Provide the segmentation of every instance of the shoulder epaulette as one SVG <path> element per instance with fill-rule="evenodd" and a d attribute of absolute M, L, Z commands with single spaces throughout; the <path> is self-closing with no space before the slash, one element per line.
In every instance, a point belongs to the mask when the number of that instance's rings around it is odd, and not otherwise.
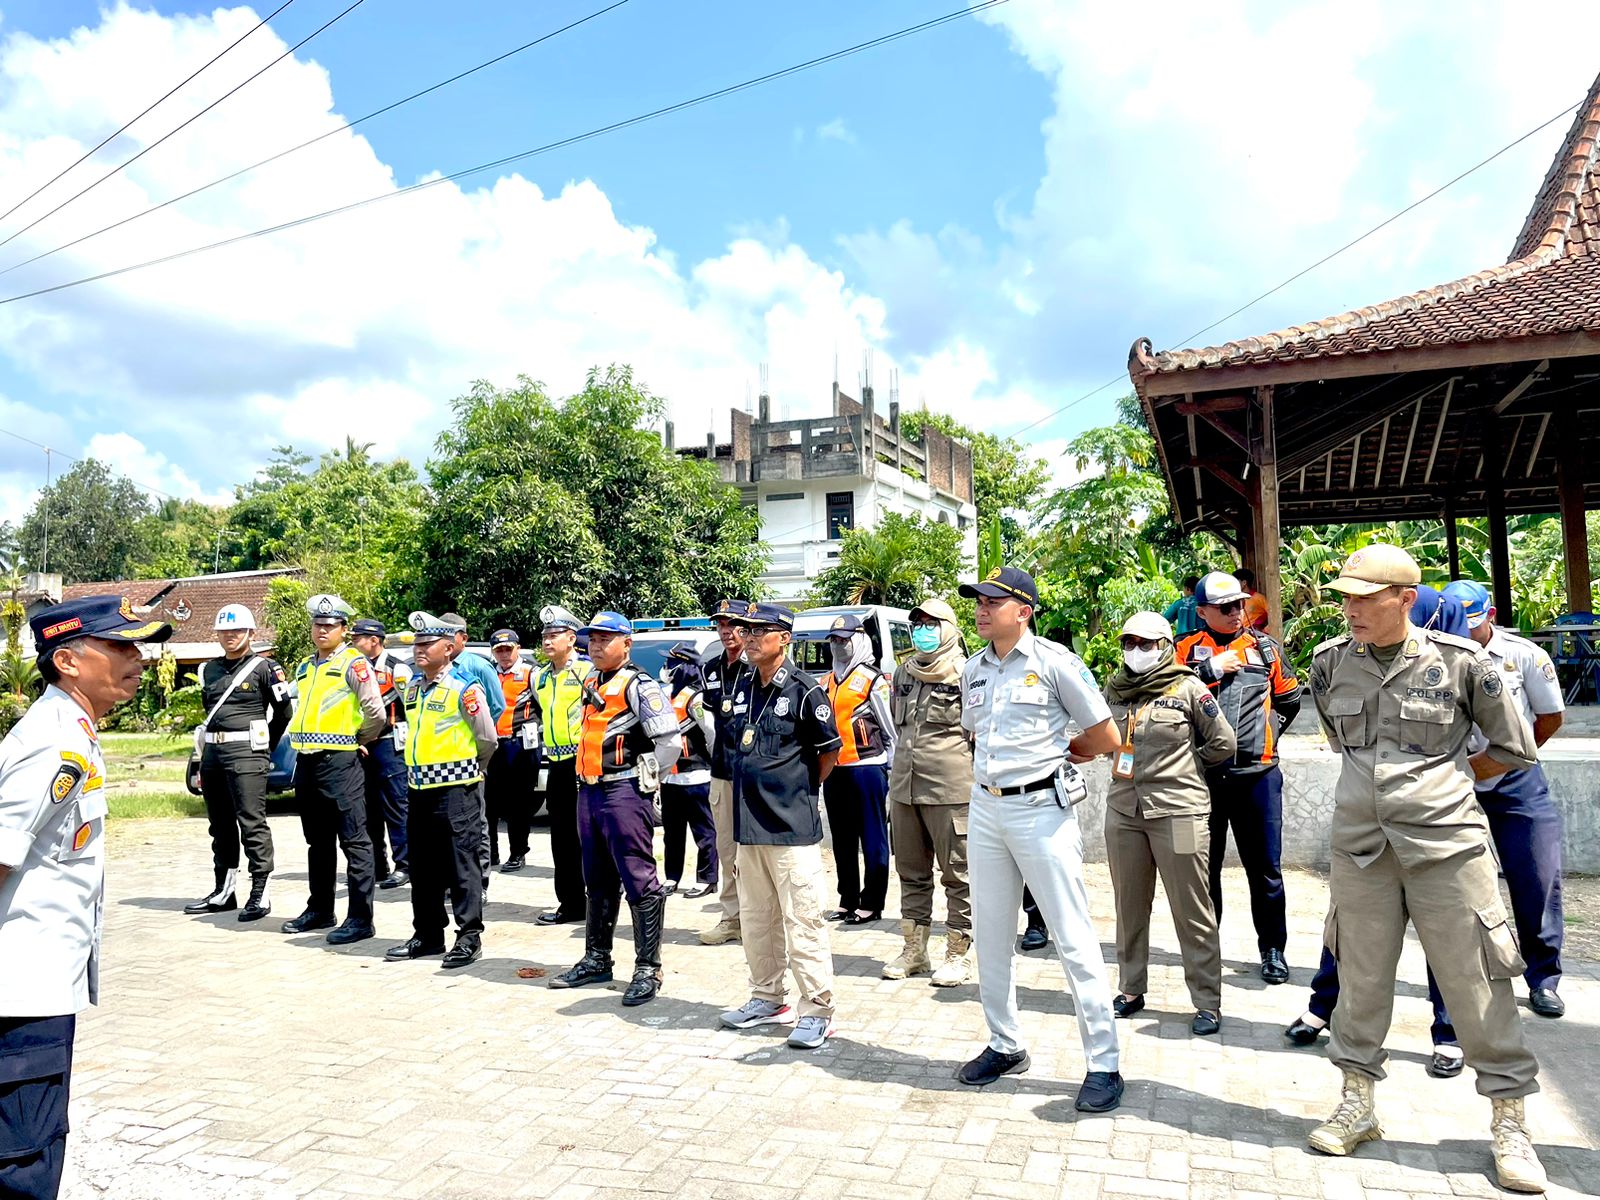
<path fill-rule="evenodd" d="M 1348 633 L 1324 641 L 1316 646 L 1312 653 L 1314 657 L 1319 655 L 1326 651 L 1349 643 L 1352 639 Z"/>
<path fill-rule="evenodd" d="M 1424 631 L 1429 640 L 1440 645 L 1449 646 L 1475 653 L 1482 652 L 1483 648 L 1473 639 L 1460 636 L 1433 629 Z"/>

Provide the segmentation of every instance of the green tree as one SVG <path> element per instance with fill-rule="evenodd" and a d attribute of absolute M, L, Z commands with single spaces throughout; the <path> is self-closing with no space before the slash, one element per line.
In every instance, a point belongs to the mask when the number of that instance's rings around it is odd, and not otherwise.
<path fill-rule="evenodd" d="M 1003 552 L 1008 556 L 1020 546 L 1024 532 L 1019 516 L 1031 507 L 1050 481 L 1051 471 L 1048 462 L 1035 456 L 1018 440 L 973 429 L 944 414 L 921 410 L 902 414 L 901 427 L 914 438 L 921 439 L 925 429 L 931 427 L 951 438 L 968 443 L 972 447 L 974 499 L 979 525 L 986 527 L 998 521 Z"/>
<path fill-rule="evenodd" d="M 454 609 L 479 629 L 503 625 L 525 631 L 534 629 L 541 605 L 558 602 L 581 614 L 608 606 L 632 615 L 700 613 L 720 596 L 752 594 L 765 561 L 756 511 L 743 505 L 737 490 L 720 482 L 714 465 L 667 450 L 649 426 L 663 416 L 664 406 L 623 367 L 591 371 L 582 391 L 559 403 L 526 376 L 506 390 L 481 382 L 453 402 L 454 424 L 437 439 L 437 455 L 429 464 L 433 495 L 430 515 L 418 533 L 419 593 L 431 610 Z"/>
<path fill-rule="evenodd" d="M 137 484 L 112 472 L 104 462 L 85 458 L 45 489 L 25 518 L 20 533 L 22 556 L 28 564 L 62 574 L 65 584 L 128 578 L 143 552 L 144 518 L 152 512 L 152 504 Z"/>
<path fill-rule="evenodd" d="M 838 563 L 817 577 L 810 598 L 814 604 L 879 604 L 908 608 L 928 596 L 953 597 L 962 567 L 960 530 L 951 525 L 914 516 L 887 514 L 872 529 L 851 529 L 841 541 Z"/>
<path fill-rule="evenodd" d="M 140 535 L 141 550 L 130 574 L 137 578 L 176 578 L 211 572 L 216 565 L 226 569 L 233 565 L 231 546 L 221 544 L 229 510 L 194 500 L 167 499 L 142 521 Z"/>

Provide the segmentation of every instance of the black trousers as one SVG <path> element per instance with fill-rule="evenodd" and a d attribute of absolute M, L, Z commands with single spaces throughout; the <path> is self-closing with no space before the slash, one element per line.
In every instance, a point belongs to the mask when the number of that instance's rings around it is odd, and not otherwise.
<path fill-rule="evenodd" d="M 408 800 L 408 834 L 414 933 L 429 945 L 441 941 L 447 925 L 444 905 L 447 894 L 460 937 L 480 935 L 483 929 L 484 896 L 479 858 L 482 836 L 483 810 L 478 784 L 410 790 Z"/>
<path fill-rule="evenodd" d="M 364 776 L 368 832 L 373 846 L 375 879 L 381 880 L 389 877 L 390 869 L 385 849 L 385 833 L 393 856 L 395 871 L 409 871 L 407 836 L 407 772 L 401 753 L 395 749 L 391 735 L 384 735 L 368 745 L 366 754 L 360 756 Z"/>
<path fill-rule="evenodd" d="M 508 858 L 526 857 L 529 847 L 529 831 L 533 810 L 533 793 L 537 780 L 537 752 L 523 746 L 520 738 L 500 738 L 497 748 L 487 767 L 484 788 L 489 836 L 493 858 L 498 858 L 498 826 L 503 819 L 507 828 Z"/>
<path fill-rule="evenodd" d="M 586 905 L 583 867 L 583 852 L 578 832 L 576 758 L 549 763 L 547 784 L 547 804 L 549 812 L 551 849 L 554 867 L 554 886 L 558 909 L 565 914 L 579 915 L 585 911 Z"/>
<path fill-rule="evenodd" d="M 1209 885 L 1214 909 L 1220 926 L 1223 911 L 1222 872 L 1230 825 L 1249 886 L 1253 922 L 1261 953 L 1270 949 L 1285 950 L 1287 939 L 1285 888 L 1281 870 L 1282 772 L 1277 766 L 1251 774 L 1236 774 L 1223 768 L 1205 772 L 1213 808 L 1209 820 Z"/>
<path fill-rule="evenodd" d="M 664 832 L 665 878 L 674 883 L 681 882 L 685 865 L 686 830 L 692 832 L 697 849 L 696 881 L 701 884 L 714 886 L 718 880 L 718 860 L 715 829 L 709 799 L 710 783 L 683 785 L 670 783 L 670 777 L 663 780 L 661 790 L 661 819 Z"/>
<path fill-rule="evenodd" d="M 294 775 L 296 800 L 308 848 L 309 908 L 318 913 L 335 913 L 336 846 L 344 852 L 347 864 L 348 916 L 351 920 L 370 923 L 373 915 L 374 868 L 372 846 L 367 827 L 363 772 L 357 752 L 333 750 L 299 754 Z"/>
<path fill-rule="evenodd" d="M 266 796 L 270 757 L 266 751 L 252 751 L 246 742 L 206 745 L 201 762 L 201 787 L 207 813 L 214 865 L 219 870 L 238 869 L 242 845 L 252 878 L 269 876 L 274 868 L 273 844 L 266 811 Z"/>
<path fill-rule="evenodd" d="M 51 1017 L 0 1018 L 0 1198 L 24 1200 L 53 1200 L 58 1195 L 65 1158 L 72 1055 L 76 1017 L 68 1015 Z"/>

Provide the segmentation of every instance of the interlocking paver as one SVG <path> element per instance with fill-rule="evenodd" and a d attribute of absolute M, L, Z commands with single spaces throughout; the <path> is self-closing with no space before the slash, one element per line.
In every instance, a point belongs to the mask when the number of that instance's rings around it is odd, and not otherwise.
<path fill-rule="evenodd" d="M 974 987 L 932 990 L 925 978 L 883 982 L 877 970 L 900 946 L 895 923 L 834 932 L 840 1035 L 815 1053 L 788 1050 L 784 1030 L 723 1031 L 715 1015 L 748 994 L 741 947 L 700 947 L 694 935 L 716 919 L 710 903 L 668 901 L 665 994 L 642 1009 L 620 1008 L 621 986 L 552 993 L 545 980 L 581 955 L 582 930 L 531 923 L 551 899 L 547 838 L 536 836 L 532 870 L 493 879 L 483 962 L 453 975 L 427 963 L 383 963 L 382 949 L 409 934 L 409 894 L 379 893 L 379 939 L 337 951 L 315 937 L 283 938 L 275 926 L 300 907 L 305 852 L 294 817 L 272 820 L 283 872 L 274 883 L 276 919 L 240 926 L 230 914 L 194 919 L 177 911 L 209 867 L 201 822 L 130 823 L 112 828 L 102 1006 L 80 1021 L 68 1195 L 126 1198 L 455 1197 L 615 1197 L 977 1200 L 981 1197 L 1070 1197 L 1074 1200 L 1394 1200 L 1499 1194 L 1490 1177 L 1486 1105 L 1466 1077 L 1442 1082 L 1425 1077 L 1427 1014 L 1419 949 L 1408 944 L 1391 1038 L 1391 1076 L 1378 1090 L 1388 1137 L 1343 1161 L 1308 1154 L 1303 1136 L 1336 1103 L 1337 1075 L 1320 1052 L 1288 1047 L 1280 1030 L 1303 1006 L 1327 897 L 1318 874 L 1290 873 L 1292 985 L 1269 989 L 1256 978 L 1246 890 L 1239 871 L 1228 872 L 1223 1034 L 1194 1040 L 1170 920 L 1158 899 L 1148 1010 L 1121 1026 L 1128 1093 L 1117 1114 L 1089 1117 L 1071 1108 L 1083 1067 L 1071 1002 L 1053 957 L 1019 958 L 1018 987 L 1034 1070 L 979 1091 L 960 1087 L 951 1073 L 986 1037 Z M 1562 988 L 1573 1015 L 1559 1022 L 1525 1019 L 1546 1084 L 1529 1113 L 1556 1191 L 1596 1187 L 1600 1054 L 1589 1015 L 1600 1002 L 1600 968 L 1575 961 Z M 1114 936 L 1105 868 L 1090 867 L 1089 885 L 1107 954 Z M 626 928 L 618 933 L 619 963 L 631 959 Z"/>

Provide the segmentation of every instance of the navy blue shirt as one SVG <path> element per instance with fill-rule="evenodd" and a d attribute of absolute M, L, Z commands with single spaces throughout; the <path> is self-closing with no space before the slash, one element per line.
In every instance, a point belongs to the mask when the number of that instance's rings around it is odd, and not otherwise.
<path fill-rule="evenodd" d="M 827 696 L 815 680 L 786 657 L 767 686 L 752 667 L 741 673 L 732 692 L 725 737 L 733 776 L 735 841 L 742 845 L 802 846 L 820 843 L 823 834 L 818 804 L 820 756 L 841 746 Z"/>
<path fill-rule="evenodd" d="M 723 646 L 718 642 L 701 660 L 702 674 L 704 682 L 703 700 L 707 710 L 712 716 L 714 731 L 710 768 L 713 779 L 731 780 L 733 775 L 727 731 L 733 705 L 733 695 L 741 678 L 749 673 L 750 668 L 743 658 L 729 661 Z"/>

